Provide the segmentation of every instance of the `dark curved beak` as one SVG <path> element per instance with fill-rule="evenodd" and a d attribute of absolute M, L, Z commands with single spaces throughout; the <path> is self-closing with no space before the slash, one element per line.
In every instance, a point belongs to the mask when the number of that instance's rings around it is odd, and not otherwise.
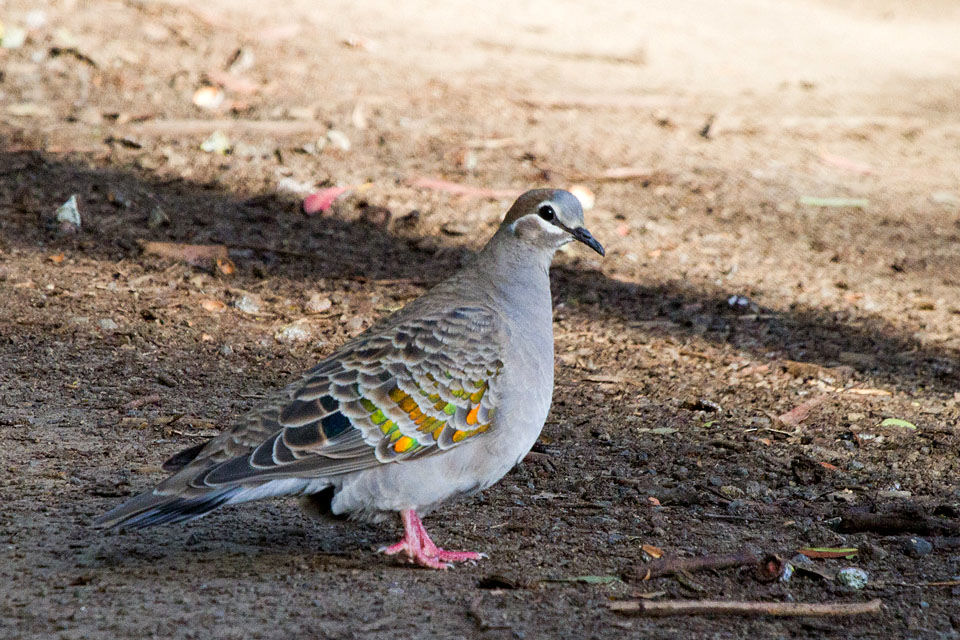
<path fill-rule="evenodd" d="M 591 234 L 585 227 L 577 227 L 569 231 L 577 241 L 581 242 L 595 251 L 602 256 L 606 255 L 603 247 Z"/>

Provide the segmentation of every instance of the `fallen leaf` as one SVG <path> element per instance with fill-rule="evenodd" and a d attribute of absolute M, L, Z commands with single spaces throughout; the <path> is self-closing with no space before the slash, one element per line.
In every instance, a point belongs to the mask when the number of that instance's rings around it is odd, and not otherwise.
<path fill-rule="evenodd" d="M 867 199 L 862 198 L 826 197 L 804 196 L 798 200 L 801 205 L 831 208 L 836 208 L 849 207 L 862 209 L 867 207 L 869 203 Z"/>
<path fill-rule="evenodd" d="M 647 499 L 651 506 L 661 506 L 661 502 L 655 497 L 649 495 Z"/>
<path fill-rule="evenodd" d="M 207 85 L 200 88 L 195 91 L 192 97 L 192 103 L 198 107 L 210 110 L 218 109 L 223 103 L 225 99 L 225 95 L 223 91 L 216 87 Z"/>
<path fill-rule="evenodd" d="M 872 173 L 873 169 L 870 165 L 852 160 L 841 156 L 823 152 L 819 154 L 820 160 L 826 164 L 855 173 L 862 175 L 866 175 Z"/>
<path fill-rule="evenodd" d="M 213 82 L 234 93 L 244 95 L 251 95 L 256 93 L 261 90 L 261 85 L 250 79 L 233 73 L 216 70 L 211 70 L 207 72 L 207 77 Z M 223 96 L 221 91 L 220 100 L 221 104 L 223 101 Z M 195 105 L 197 97 L 195 93 L 194 98 Z"/>
<path fill-rule="evenodd" d="M 583 380 L 587 382 L 591 382 L 603 384 L 624 384 L 628 382 L 623 376 L 617 375 L 596 375 L 584 376 Z"/>
<path fill-rule="evenodd" d="M 326 140 L 335 147 L 345 152 L 350 151 L 352 145 L 350 140 L 345 133 L 335 129 L 329 129 L 326 134 Z"/>
<path fill-rule="evenodd" d="M 292 195 L 300 197 L 310 194 L 314 187 L 311 183 L 298 181 L 290 177 L 285 177 L 278 181 L 276 187 L 277 191 L 291 194 Z"/>
<path fill-rule="evenodd" d="M 616 167 L 604 170 L 599 174 L 598 178 L 602 180 L 611 180 L 609 181 L 622 180 L 647 179 L 654 175 L 655 171 L 647 167 Z"/>
<path fill-rule="evenodd" d="M 608 575 L 583 575 L 566 578 L 545 579 L 544 582 L 566 582 L 592 584 L 610 584 L 620 582 L 622 581 L 618 576 Z"/>
<path fill-rule="evenodd" d="M 778 417 L 779 422 L 792 427 L 798 427 L 809 415 L 811 411 L 822 403 L 826 396 L 821 395 L 810 399 L 802 403 L 796 407 Z"/>
<path fill-rule="evenodd" d="M 56 264 L 60 264 L 65 261 L 65 256 L 63 252 L 57 254 L 48 256 L 48 260 Z"/>
<path fill-rule="evenodd" d="M 308 216 L 318 212 L 327 212 L 332 206 L 335 200 L 344 194 L 351 190 L 349 187 L 329 187 L 313 193 L 305 198 L 302 205 L 303 210 Z"/>
<path fill-rule="evenodd" d="M 225 275 L 232 275 L 235 271 L 235 266 L 232 261 L 228 258 L 216 258 L 216 264 L 221 273 Z"/>
<path fill-rule="evenodd" d="M 142 244 L 143 252 L 148 255 L 154 255 L 165 258 L 183 261 L 194 266 L 200 266 L 220 260 L 228 260 L 228 251 L 226 245 L 199 245 L 152 241 Z"/>
<path fill-rule="evenodd" d="M 218 300 L 212 299 L 204 299 L 201 303 L 202 308 L 210 312 L 221 312 L 225 310 L 226 306 L 224 302 Z"/>
<path fill-rule="evenodd" d="M 300 32 L 302 25 L 296 22 L 285 23 L 265 28 L 259 32 L 253 34 L 257 39 L 263 42 L 274 42 L 283 40 L 287 40 L 295 36 Z"/>
<path fill-rule="evenodd" d="M 895 427 L 906 428 L 912 430 L 916 430 L 917 426 L 910 422 L 902 419 L 894 418 L 887 418 L 882 421 L 879 425 L 881 427 Z"/>
<path fill-rule="evenodd" d="M 11 104 L 6 107 L 6 111 L 9 115 L 19 117 L 46 117 L 53 116 L 53 111 L 50 107 L 30 102 L 19 103 Z"/>
<path fill-rule="evenodd" d="M 947 205 L 954 207 L 960 207 L 960 197 L 959 197 L 951 192 L 945 191 L 938 191 L 931 194 L 930 198 L 933 203 Z"/>
<path fill-rule="evenodd" d="M 516 145 L 520 143 L 520 142 L 517 138 L 497 138 L 489 139 L 475 138 L 466 141 L 465 145 L 472 148 L 493 150 Z M 573 193 L 573 187 L 569 190 Z"/>
<path fill-rule="evenodd" d="M 410 185 L 416 188 L 420 188 L 444 192 L 469 197 L 491 198 L 495 199 L 504 198 L 514 198 L 521 194 L 521 190 L 511 189 L 505 189 L 497 190 L 474 187 L 440 179 L 422 177 L 418 177 L 409 181 Z"/>
<path fill-rule="evenodd" d="M 362 102 L 357 102 L 351 114 L 351 122 L 356 129 L 361 130 L 365 130 L 368 126 L 368 120 L 366 115 L 366 111 Z"/>
<path fill-rule="evenodd" d="M 809 547 L 800 549 L 799 548 L 798 553 L 810 558 L 824 559 L 835 558 L 843 558 L 850 559 L 859 553 L 857 548 L 825 548 Z"/>
<path fill-rule="evenodd" d="M 228 136 L 220 130 L 216 130 L 206 139 L 201 143 L 200 148 L 202 151 L 224 155 L 231 149 L 232 144 Z"/>
<path fill-rule="evenodd" d="M 652 545 L 646 544 L 641 544 L 641 550 L 649 555 L 653 558 L 658 559 L 662 557 L 664 553 L 663 550 L 658 547 Z"/>
<path fill-rule="evenodd" d="M 829 470 L 835 471 L 839 471 L 838 467 L 832 464 L 827 462 L 822 461 L 818 463 L 823 467 Z"/>
<path fill-rule="evenodd" d="M 844 390 L 843 392 L 856 395 L 871 396 L 892 396 L 891 392 L 886 390 L 875 388 L 852 388 Z"/>
<path fill-rule="evenodd" d="M 654 435 L 670 435 L 678 432 L 678 429 L 669 427 L 657 427 L 653 428 L 650 428 L 648 432 Z"/>

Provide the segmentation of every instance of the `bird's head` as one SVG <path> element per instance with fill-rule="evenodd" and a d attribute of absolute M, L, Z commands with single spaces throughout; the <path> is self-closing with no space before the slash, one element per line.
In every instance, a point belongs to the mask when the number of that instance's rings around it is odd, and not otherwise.
<path fill-rule="evenodd" d="M 581 242 L 601 255 L 605 253 L 603 247 L 584 226 L 583 210 L 579 200 L 568 191 L 557 189 L 536 189 L 528 191 L 520 196 L 506 214 L 502 227 L 519 239 L 540 248 L 555 250 L 574 240 Z"/>

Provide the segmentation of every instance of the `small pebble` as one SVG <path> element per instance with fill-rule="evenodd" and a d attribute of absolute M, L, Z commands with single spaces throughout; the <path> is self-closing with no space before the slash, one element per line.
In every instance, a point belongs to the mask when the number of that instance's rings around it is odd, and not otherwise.
<path fill-rule="evenodd" d="M 789 561 L 791 565 L 798 566 L 812 566 L 815 564 L 813 560 L 807 556 L 803 554 L 796 554 Z"/>
<path fill-rule="evenodd" d="M 916 537 L 910 537 L 905 539 L 901 545 L 901 549 L 903 553 L 910 557 L 917 558 L 927 555 L 932 552 L 933 548 L 932 544 L 927 539 Z"/>
<path fill-rule="evenodd" d="M 731 514 L 735 514 L 739 513 L 744 510 L 747 505 L 745 501 L 737 499 L 732 499 L 726 506 L 726 511 Z"/>
<path fill-rule="evenodd" d="M 351 143 L 348 137 L 342 132 L 335 129 L 330 129 L 326 135 L 327 141 L 333 146 L 343 151 L 350 151 L 351 147 Z"/>
<path fill-rule="evenodd" d="M 332 303 L 330 299 L 318 293 L 314 293 L 309 299 L 305 306 L 307 311 L 314 313 L 320 313 L 328 310 L 332 307 Z"/>
<path fill-rule="evenodd" d="M 302 322 L 298 321 L 285 326 L 276 332 L 274 336 L 277 341 L 283 343 L 303 342 L 310 339 L 309 327 Z"/>
<path fill-rule="evenodd" d="M 727 303 L 730 307 L 740 309 L 744 309 L 748 308 L 750 304 L 750 300 L 746 297 L 741 295 L 732 295 L 728 298 Z"/>
<path fill-rule="evenodd" d="M 864 588 L 867 584 L 869 580 L 869 576 L 867 572 L 862 569 L 854 567 L 849 567 L 840 570 L 836 575 L 836 580 L 838 584 L 857 590 Z"/>
<path fill-rule="evenodd" d="M 290 194 L 296 196 L 305 196 L 311 193 L 314 189 L 313 184 L 298 181 L 290 177 L 284 177 L 278 181 L 276 187 L 278 191 Z"/>
<path fill-rule="evenodd" d="M 107 201 L 119 208 L 130 208 L 133 204 L 131 200 L 121 191 L 115 188 L 110 188 L 107 192 Z"/>
<path fill-rule="evenodd" d="M 77 199 L 76 195 L 71 195 L 67 201 L 56 210 L 55 217 L 57 222 L 60 223 L 62 228 L 71 228 L 74 230 L 81 228 L 81 219 L 78 207 Z"/>
<path fill-rule="evenodd" d="M 736 486 L 732 485 L 724 485 L 719 488 L 719 492 L 725 497 L 732 500 L 738 498 L 742 497 L 744 494 L 743 490 Z"/>
<path fill-rule="evenodd" d="M 234 352 L 233 348 L 229 345 L 223 345 L 220 350 L 220 353 L 225 356 L 229 356 L 233 354 Z"/>
<path fill-rule="evenodd" d="M 230 140 L 226 134 L 220 130 L 216 130 L 205 140 L 200 144 L 200 149 L 205 152 L 225 155 L 230 151 L 232 144 Z"/>
<path fill-rule="evenodd" d="M 786 583 L 790 581 L 795 570 L 795 566 L 790 562 L 784 564 L 782 575 L 780 575 L 779 580 L 781 582 Z"/>
<path fill-rule="evenodd" d="M 109 318 L 104 318 L 99 321 L 99 327 L 105 331 L 114 331 L 118 329 L 119 325 L 113 320 Z"/>
<path fill-rule="evenodd" d="M 162 208 L 158 205 L 151 210 L 148 220 L 148 227 L 153 229 L 170 224 L 170 218 Z"/>
<path fill-rule="evenodd" d="M 22 47 L 26 41 L 27 35 L 27 30 L 19 27 L 9 26 L 0 34 L 0 47 L 7 49 L 16 49 Z"/>
<path fill-rule="evenodd" d="M 233 303 L 235 308 L 247 314 L 255 314 L 260 313 L 261 310 L 260 301 L 253 296 L 247 295 L 243 295 Z"/>
<path fill-rule="evenodd" d="M 759 497 L 763 495 L 765 491 L 765 487 L 758 482 L 754 480 L 749 480 L 744 483 L 744 490 L 746 494 L 754 498 Z"/>

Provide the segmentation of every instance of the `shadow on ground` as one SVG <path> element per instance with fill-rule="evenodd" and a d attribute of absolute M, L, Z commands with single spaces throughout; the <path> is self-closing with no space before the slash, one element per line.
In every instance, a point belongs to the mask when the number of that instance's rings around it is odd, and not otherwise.
<path fill-rule="evenodd" d="M 33 152 L 0 152 L 0 206 L 6 209 L 0 246 L 43 251 L 67 250 L 106 262 L 140 259 L 143 240 L 227 244 L 238 256 L 238 284 L 271 277 L 307 283 L 317 278 L 367 280 L 407 280 L 427 286 L 469 259 L 470 251 L 459 244 L 445 246 L 418 235 L 416 227 L 395 219 L 387 226 L 333 215 L 304 217 L 296 199 L 274 193 L 236 194 L 214 184 L 200 184 L 180 179 L 162 180 L 140 170 L 99 169 Z M 877 316 L 859 317 L 854 321 L 814 308 L 798 308 L 783 312 L 755 308 L 740 314 L 728 304 L 726 291 L 700 289 L 680 281 L 656 286 L 621 281 L 573 264 L 554 268 L 555 297 L 573 302 L 573 311 L 626 322 L 639 331 L 665 331 L 684 342 L 698 337 L 719 344 L 729 344 L 759 358 L 803 361 L 830 368 L 843 364 L 905 392 L 920 387 L 936 392 L 951 393 L 960 382 L 960 369 L 951 354 L 924 345 Z M 72 193 L 78 193 L 84 215 L 84 229 L 77 235 L 61 235 L 51 217 L 56 208 Z M 157 205 L 170 214 L 170 224 L 157 229 L 148 227 L 148 214 Z M 848 353 L 871 355 L 866 363 L 842 357 Z"/>

